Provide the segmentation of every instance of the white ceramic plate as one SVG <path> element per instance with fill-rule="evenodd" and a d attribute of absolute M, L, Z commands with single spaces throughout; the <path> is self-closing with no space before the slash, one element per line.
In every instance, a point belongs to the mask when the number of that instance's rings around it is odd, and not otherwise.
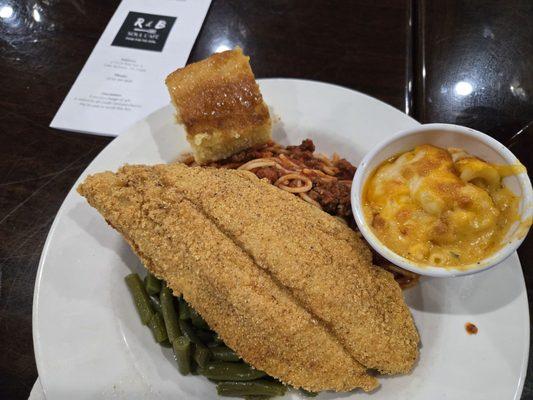
<path fill-rule="evenodd" d="M 37 367 L 47 399 L 216 399 L 215 385 L 200 377 L 180 377 L 170 350 L 155 344 L 148 329 L 141 325 L 122 277 L 133 271 L 142 272 L 142 266 L 121 237 L 72 189 L 66 198 L 53 224 L 42 254 L 35 289 L 33 316 L 33 332 Z M 524 281 L 518 257 L 515 253 L 499 267 L 476 275 L 449 279 L 429 278 L 404 293 L 421 335 L 422 345 L 419 364 L 411 375 L 381 379 L 381 388 L 371 394 L 356 392 L 348 394 L 323 393 L 319 398 L 347 398 L 431 400 L 445 399 L 494 400 L 519 399 L 527 365 L 529 341 L 529 315 Z M 308 81 L 281 79 L 260 80 L 264 98 L 279 119 L 275 124 L 274 138 L 284 144 L 297 144 L 304 138 L 313 138 L 319 151 L 327 153 L 337 152 L 356 164 L 374 144 L 397 131 L 416 126 L 417 122 L 395 109 L 363 94 L 336 86 Z M 162 163 L 171 161 L 188 148 L 182 130 L 175 125 L 172 108 L 168 106 L 139 122 L 111 143 L 91 164 L 81 176 L 109 169 L 114 170 L 125 163 Z M 468 336 L 463 325 L 467 322 L 475 323 L 479 329 L 478 335 Z M 290 392 L 286 398 L 298 398 L 299 394 Z"/>

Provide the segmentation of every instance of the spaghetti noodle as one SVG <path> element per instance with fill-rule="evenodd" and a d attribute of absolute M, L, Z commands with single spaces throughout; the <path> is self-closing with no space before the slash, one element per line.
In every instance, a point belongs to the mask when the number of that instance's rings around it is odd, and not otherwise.
<path fill-rule="evenodd" d="M 260 178 L 268 179 L 270 183 L 301 198 L 305 201 L 346 222 L 351 228 L 357 231 L 357 227 L 353 218 L 350 203 L 350 193 L 352 181 L 356 167 L 335 153 L 330 160 L 326 155 L 314 152 L 315 148 L 313 142 L 309 139 L 305 139 L 300 146 L 289 146 L 285 147 L 273 142 L 247 149 L 224 160 L 213 162 L 205 165 L 211 167 L 237 169 L 250 171 Z M 419 276 L 391 265 L 376 257 L 375 263 L 392 273 L 402 288 L 410 287 L 416 284 Z M 181 161 L 190 166 L 196 165 L 193 158 L 189 157 Z"/>

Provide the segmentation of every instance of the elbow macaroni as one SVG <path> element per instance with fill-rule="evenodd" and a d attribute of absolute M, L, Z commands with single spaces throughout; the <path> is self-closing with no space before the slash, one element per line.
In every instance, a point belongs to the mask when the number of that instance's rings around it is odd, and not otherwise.
<path fill-rule="evenodd" d="M 471 182 L 479 186 L 486 186 L 492 191 L 496 189 L 500 186 L 501 178 L 496 168 L 484 161 L 471 157 L 469 158 L 464 158 L 456 162 L 455 165 L 459 173 L 459 178 L 465 182 Z"/>
<path fill-rule="evenodd" d="M 366 183 L 364 192 L 363 205 L 367 219 L 376 235 L 387 247 L 404 257 L 420 263 L 442 267 L 459 267 L 476 263 L 498 249 L 505 234 L 518 217 L 518 199 L 511 191 L 502 185 L 502 178 L 497 167 L 472 156 L 460 149 L 445 150 L 431 145 L 421 145 L 410 151 L 388 160 L 378 167 Z"/>

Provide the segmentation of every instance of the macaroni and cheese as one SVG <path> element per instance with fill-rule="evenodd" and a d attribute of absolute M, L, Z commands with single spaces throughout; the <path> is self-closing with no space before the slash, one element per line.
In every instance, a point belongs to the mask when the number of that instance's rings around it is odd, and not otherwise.
<path fill-rule="evenodd" d="M 429 145 L 421 145 L 412 150 L 392 158 L 380 165 L 366 183 L 363 198 L 365 216 L 376 236 L 388 247 L 399 255 L 422 264 L 443 267 L 460 267 L 478 262 L 502 247 L 502 240 L 510 227 L 518 220 L 519 198 L 511 191 L 502 185 L 502 168 L 474 157 L 460 149 L 444 149 Z"/>

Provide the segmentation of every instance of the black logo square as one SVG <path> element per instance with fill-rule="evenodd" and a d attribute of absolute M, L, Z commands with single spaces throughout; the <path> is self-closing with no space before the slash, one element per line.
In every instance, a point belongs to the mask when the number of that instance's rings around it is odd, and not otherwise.
<path fill-rule="evenodd" d="M 126 18 L 111 45 L 115 46 L 133 48 L 145 50 L 157 51 L 161 52 L 172 27 L 177 18 L 175 17 L 158 15 L 145 13 L 133 12 L 129 12 Z"/>

